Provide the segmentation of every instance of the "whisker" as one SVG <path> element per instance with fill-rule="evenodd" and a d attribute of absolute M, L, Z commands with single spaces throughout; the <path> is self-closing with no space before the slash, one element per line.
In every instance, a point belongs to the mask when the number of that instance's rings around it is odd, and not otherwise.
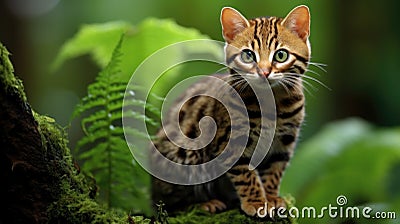
<path fill-rule="evenodd" d="M 303 74 L 302 77 L 312 80 L 319 84 L 327 89 L 331 91 L 331 89 L 321 81 L 313 77 Z"/>
<path fill-rule="evenodd" d="M 290 76 L 287 78 L 294 79 L 297 81 L 295 82 L 300 82 L 306 84 L 314 90 L 312 91 L 318 91 L 318 88 L 313 85 L 307 80 L 301 79 L 300 77 Z"/>
<path fill-rule="evenodd" d="M 297 75 L 299 74 L 295 73 L 290 74 L 292 75 L 285 74 L 288 75 L 282 79 L 283 81 L 284 79 L 285 83 L 290 84 L 290 86 L 298 90 L 298 91 L 302 91 L 302 87 L 304 87 L 308 92 L 308 89 L 302 85 L 303 80 L 299 77 Z"/>
<path fill-rule="evenodd" d="M 310 90 L 309 90 L 307 86 L 303 85 L 297 85 L 300 83 L 304 83 L 302 82 L 306 83 L 309 86 L 313 88 L 314 91 L 316 91 L 314 86 L 307 82 L 304 82 L 305 81 L 300 78 L 294 77 L 293 78 L 293 79 L 289 77 L 288 76 L 285 80 L 288 82 L 293 83 L 291 84 L 296 86 L 294 88 L 298 89 L 296 90 L 302 91 L 302 88 L 310 95 L 314 97 L 314 96 Z"/>
<path fill-rule="evenodd" d="M 243 82 L 242 86 L 239 91 L 239 95 L 240 94 L 246 89 L 247 86 L 248 88 L 248 84 L 249 85 L 247 81 Z"/>
<path fill-rule="evenodd" d="M 248 84 L 246 80 L 242 77 L 236 79 L 233 81 L 237 81 L 236 82 L 231 84 L 232 88 L 235 88 L 240 86 L 240 89 L 238 90 L 239 94 L 248 86 L 245 84 Z"/>
<path fill-rule="evenodd" d="M 306 85 L 303 85 L 303 87 L 309 95 L 313 96 L 314 98 L 314 96 L 313 92 L 317 92 L 318 90 L 318 88 L 313 85 L 309 82 L 305 80 L 302 80 L 302 82 Z M 312 90 L 312 91 L 309 89 L 310 87 Z"/>
<path fill-rule="evenodd" d="M 310 83 L 306 81 L 301 79 L 300 77 L 293 76 L 289 76 L 285 78 L 288 81 L 294 84 L 296 86 L 294 86 L 297 90 L 302 91 L 302 87 L 303 88 L 308 92 L 311 94 L 310 90 L 307 88 L 308 87 L 301 84 L 304 83 L 311 87 L 315 91 L 318 89 L 315 87 Z"/>
<path fill-rule="evenodd" d="M 320 77 L 321 75 L 321 74 L 315 71 L 310 69 L 306 69 L 306 72 L 309 72 L 315 74 Z"/>
<path fill-rule="evenodd" d="M 235 81 L 239 81 L 243 79 L 244 78 L 239 75 L 231 75 L 227 78 L 226 82 L 230 84 L 231 85 L 233 85 L 237 82 Z"/>
<path fill-rule="evenodd" d="M 298 75 L 300 74 L 294 73 L 283 73 L 283 74 L 293 78 L 301 79 L 301 77 L 304 77 L 303 82 L 308 84 L 308 85 L 313 87 L 314 91 L 318 90 L 318 88 L 316 88 L 308 82 L 304 79 L 308 79 L 313 81 L 319 84 L 325 88 L 331 91 L 331 89 L 321 81 L 315 78 L 304 74 L 300 76 Z M 310 71 L 312 70 L 308 70 L 306 71 Z"/>
<path fill-rule="evenodd" d="M 318 63 L 314 62 L 308 62 L 309 65 L 312 65 L 318 68 L 326 73 L 328 71 L 323 67 L 327 67 L 327 64 Z"/>
<path fill-rule="evenodd" d="M 311 63 L 322 66 L 326 66 L 325 67 L 329 65 L 322 63 L 320 63 L 311 61 L 308 63 Z"/>
<path fill-rule="evenodd" d="M 316 91 L 320 90 L 311 83 L 306 80 L 302 80 L 304 84 L 308 85 L 303 87 L 305 88 L 310 87 L 314 92 L 318 92 Z"/>
<path fill-rule="evenodd" d="M 306 80 L 301 78 L 302 77 L 298 75 L 300 74 L 294 73 L 284 73 L 284 75 L 287 75 L 283 78 L 290 82 L 295 84 L 297 86 L 301 87 L 310 95 L 314 97 L 315 96 L 311 93 L 318 91 L 318 88 L 313 85 L 313 84 Z M 311 87 L 313 91 L 310 91 L 309 87 L 310 89 Z M 301 88 L 296 88 L 299 90 L 301 90 Z"/>
<path fill-rule="evenodd" d="M 234 78 L 228 80 L 230 83 L 232 87 L 234 87 L 238 85 L 238 83 L 243 82 L 244 80 L 244 78 L 240 76 L 236 77 L 232 77 Z"/>
<path fill-rule="evenodd" d="M 244 87 L 240 85 L 242 85 L 248 82 L 241 76 L 239 75 L 236 77 L 234 77 L 228 81 L 232 82 L 230 83 L 231 87 L 235 89 L 239 87 L 240 86 L 241 86 L 240 89 L 241 89 Z"/>
<path fill-rule="evenodd" d="M 283 87 L 285 90 L 289 95 L 290 97 L 292 94 L 292 93 L 286 85 L 285 83 L 286 83 L 291 86 L 293 86 L 289 83 L 285 82 L 285 80 L 284 79 L 280 79 L 279 81 L 278 79 L 278 83 L 282 86 L 283 86 Z"/>
<path fill-rule="evenodd" d="M 220 96 L 218 97 L 224 97 L 225 94 L 231 90 L 231 88 L 234 88 L 240 84 L 244 78 L 239 75 L 230 75 L 226 81 L 228 85 L 226 85 L 222 88 L 220 92 Z M 230 89 L 229 86 L 231 87 Z"/>

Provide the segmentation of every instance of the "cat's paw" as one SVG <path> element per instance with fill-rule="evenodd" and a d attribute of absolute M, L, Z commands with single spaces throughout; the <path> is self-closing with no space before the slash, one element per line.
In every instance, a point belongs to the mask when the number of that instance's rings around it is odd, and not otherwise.
<path fill-rule="evenodd" d="M 268 209 L 271 209 L 273 206 L 275 209 L 276 210 L 281 207 L 286 208 L 287 208 L 287 207 L 286 203 L 284 199 L 278 196 L 273 196 L 267 195 Z"/>
<path fill-rule="evenodd" d="M 249 216 L 255 216 L 257 215 L 257 211 L 261 208 L 265 208 L 264 207 L 266 203 L 264 202 L 245 202 L 241 204 L 241 209 Z"/>
<path fill-rule="evenodd" d="M 214 213 L 224 211 L 227 207 L 224 203 L 216 199 L 212 199 L 211 201 L 205 202 L 200 205 L 200 208 L 211 213 Z"/>
<path fill-rule="evenodd" d="M 246 202 L 241 204 L 241 208 L 247 215 L 252 216 L 256 216 L 256 215 L 261 218 L 268 217 L 270 218 L 274 218 L 276 212 L 277 212 L 278 208 L 282 207 L 287 208 L 285 200 L 278 196 L 269 196 L 271 197 L 267 197 L 267 202 Z"/>

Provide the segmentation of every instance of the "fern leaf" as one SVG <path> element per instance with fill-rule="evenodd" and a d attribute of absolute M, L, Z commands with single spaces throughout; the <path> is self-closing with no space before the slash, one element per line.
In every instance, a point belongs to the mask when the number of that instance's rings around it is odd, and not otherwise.
<path fill-rule="evenodd" d="M 106 126 L 109 125 L 107 121 L 105 120 L 97 120 L 99 121 L 95 121 L 87 128 L 87 132 L 89 133 L 93 133 L 99 130 L 103 130 L 108 128 L 110 128 Z"/>
<path fill-rule="evenodd" d="M 82 159 L 88 159 L 92 157 L 97 155 L 97 154 L 105 151 L 107 147 L 107 143 L 101 143 L 97 145 L 90 150 L 84 152 L 80 154 L 79 158 Z M 84 164 L 87 165 L 89 164 Z"/>
<path fill-rule="evenodd" d="M 79 153 L 79 157 L 84 163 L 82 167 L 84 171 L 93 174 L 100 189 L 99 198 L 110 208 L 122 208 L 128 210 L 144 210 L 139 207 L 135 207 L 137 201 L 144 201 L 149 198 L 148 194 L 149 176 L 134 160 L 124 138 L 124 131 L 122 127 L 122 110 L 124 95 L 127 84 L 118 80 L 120 59 L 122 55 L 121 48 L 123 37 L 120 40 L 115 48 L 109 63 L 98 75 L 94 83 L 88 86 L 88 94 L 82 100 L 73 113 L 73 117 L 84 116 L 81 120 L 81 125 L 85 135 L 76 145 L 76 149 Z M 153 119 L 147 118 L 146 116 L 137 112 L 128 113 L 128 118 L 139 119 L 145 118 L 149 124 L 154 125 L 159 124 Z M 146 137 L 145 134 L 132 128 L 128 128 L 127 131 L 133 133 L 137 136 Z M 147 104 L 144 102 L 132 99 L 134 104 L 142 106 Z M 148 106 L 154 113 L 158 113 L 154 107 Z"/>

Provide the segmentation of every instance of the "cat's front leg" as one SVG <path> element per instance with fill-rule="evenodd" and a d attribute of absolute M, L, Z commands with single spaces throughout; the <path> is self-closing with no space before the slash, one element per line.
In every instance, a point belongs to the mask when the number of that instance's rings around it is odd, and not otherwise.
<path fill-rule="evenodd" d="M 255 216 L 260 208 L 265 206 L 265 202 L 267 201 L 265 191 L 262 184 L 261 180 L 258 174 L 257 170 L 249 170 L 248 164 L 241 165 L 236 165 L 229 170 L 227 174 L 234 186 L 237 194 L 240 200 L 241 208 L 247 215 L 251 216 Z"/>
<path fill-rule="evenodd" d="M 279 196 L 279 188 L 281 181 L 282 176 L 285 169 L 290 158 L 289 153 L 283 152 L 272 154 L 265 164 L 261 164 L 257 169 L 259 173 L 262 182 L 263 188 L 265 191 L 268 205 L 268 209 L 274 208 L 275 212 L 279 207 L 286 207 L 286 203 L 284 199 Z"/>

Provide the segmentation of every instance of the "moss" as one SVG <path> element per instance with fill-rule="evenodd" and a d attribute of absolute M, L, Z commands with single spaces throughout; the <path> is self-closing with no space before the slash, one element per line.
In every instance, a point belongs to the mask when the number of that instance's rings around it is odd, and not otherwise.
<path fill-rule="evenodd" d="M 128 223 L 130 218 L 135 223 L 148 223 L 151 221 L 140 216 L 134 217 L 130 217 L 122 212 L 115 210 L 108 210 L 95 201 L 96 192 L 97 188 L 95 183 L 88 181 L 88 178 L 79 172 L 79 169 L 74 165 L 70 151 L 67 146 L 67 139 L 62 128 L 55 123 L 54 119 L 34 113 L 42 139 L 44 153 L 50 162 L 48 168 L 50 175 L 54 177 L 58 177 L 60 181 L 54 184 L 58 186 L 51 186 L 54 190 L 54 197 L 59 199 L 51 204 L 48 209 L 48 218 L 50 223 L 54 222 L 73 223 Z"/>
<path fill-rule="evenodd" d="M 264 224 L 272 223 L 293 224 L 297 223 L 296 219 L 291 218 L 285 219 L 270 220 L 250 217 L 243 214 L 239 209 L 235 209 L 220 213 L 216 214 L 211 214 L 197 208 L 194 208 L 190 210 L 179 214 L 175 217 L 168 218 L 169 224 L 194 224 L 198 223 L 211 224 L 217 223 L 222 224 L 246 223 L 247 224 L 255 224 L 266 223 Z M 285 198 L 289 208 L 294 206 L 294 198 L 288 194 Z"/>
<path fill-rule="evenodd" d="M 211 214 L 207 212 L 203 211 L 199 209 L 194 209 L 187 212 L 182 213 L 175 217 L 170 217 L 168 220 L 170 224 L 194 224 L 198 223 L 211 224 L 217 223 L 224 224 L 244 223 L 248 224 L 271 223 L 292 223 L 288 220 L 281 220 L 269 221 L 264 219 L 254 218 L 244 215 L 239 209 L 235 209 L 220 213 L 216 214 Z"/>
<path fill-rule="evenodd" d="M 67 180 L 63 180 L 62 183 L 62 192 L 58 201 L 54 202 L 49 208 L 49 222 L 58 221 L 56 222 L 62 221 L 68 223 L 128 223 L 128 215 L 122 213 L 117 211 L 109 211 L 104 208 L 98 204 L 86 194 L 74 191 L 71 187 L 71 183 Z"/>
<path fill-rule="evenodd" d="M 22 81 L 14 76 L 14 69 L 9 57 L 10 54 L 6 48 L 0 43 L 0 59 L 1 57 L 0 64 L 0 81 L 4 86 L 6 92 L 18 90 L 16 92 L 18 93 L 21 99 L 25 102 L 27 101 L 26 95 L 23 88 Z"/>
<path fill-rule="evenodd" d="M 3 123 L 7 124 L 1 131 L 5 145 L 1 152 L 2 167 L 10 173 L 4 174 L 8 179 L 4 178 L 10 188 L 0 192 L 4 194 L 11 192 L 3 202 L 3 206 L 14 208 L 7 214 L 1 214 L 0 223 L 12 221 L 17 222 L 80 223 L 150 223 L 150 219 L 139 216 L 132 217 L 120 211 L 106 209 L 95 201 L 97 188 L 95 182 L 91 180 L 79 172 L 79 167 L 74 163 L 69 149 L 67 145 L 68 141 L 65 132 L 52 118 L 35 113 L 29 106 L 22 82 L 13 75 L 14 70 L 9 58 L 10 53 L 0 42 L 0 100 L 4 104 L 0 114 L 7 118 Z M 33 205 L 36 210 L 29 212 L 32 208 Z M 45 211 L 41 210 L 44 204 Z"/>
<path fill-rule="evenodd" d="M 130 216 L 122 211 L 114 210 L 109 210 L 99 204 L 95 200 L 97 188 L 94 180 L 92 181 L 78 171 L 79 169 L 72 159 L 69 148 L 67 146 L 67 138 L 62 128 L 56 124 L 54 119 L 34 113 L 42 139 L 43 151 L 50 162 L 48 168 L 50 175 L 59 178 L 61 182 L 55 183 L 58 186 L 53 186 L 55 197 L 59 199 L 53 202 L 48 209 L 48 214 L 49 222 L 78 223 L 150 223 L 152 220 L 139 216 Z"/>

